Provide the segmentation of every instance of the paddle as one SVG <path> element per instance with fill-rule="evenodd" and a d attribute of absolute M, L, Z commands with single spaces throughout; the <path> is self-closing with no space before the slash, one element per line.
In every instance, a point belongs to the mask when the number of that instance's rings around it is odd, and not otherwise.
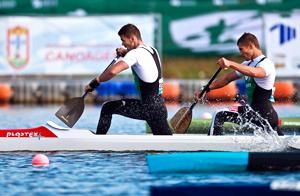
<path fill-rule="evenodd" d="M 72 128 L 74 125 L 78 120 L 82 114 L 84 109 L 84 99 L 88 92 L 86 92 L 80 97 L 78 97 L 72 98 L 65 103 L 55 114 L 55 115 L 69 127 Z"/>
<path fill-rule="evenodd" d="M 198 100 L 202 98 L 203 96 L 208 90 L 209 85 L 210 85 L 222 69 L 223 68 L 219 68 L 215 73 L 201 92 L 199 96 L 199 99 L 195 100 L 190 107 L 184 107 L 182 108 L 171 118 L 170 123 L 172 127 L 175 131 L 177 133 L 186 133 L 187 130 L 191 122 L 192 118 L 192 110 L 194 107 L 198 102 Z"/>
<path fill-rule="evenodd" d="M 76 97 L 66 101 L 66 103 L 55 113 L 56 117 L 57 117 L 69 127 L 72 128 L 77 121 L 78 121 L 82 114 L 84 110 L 84 99 L 88 93 L 89 92 L 85 92 L 81 97 Z M 115 57 L 112 61 L 107 67 L 104 71 L 106 70 L 117 61 L 118 57 Z"/>

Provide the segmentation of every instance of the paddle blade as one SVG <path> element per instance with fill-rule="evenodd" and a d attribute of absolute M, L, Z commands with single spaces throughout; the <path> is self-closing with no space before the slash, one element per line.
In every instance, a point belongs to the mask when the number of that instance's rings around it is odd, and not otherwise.
<path fill-rule="evenodd" d="M 56 117 L 57 117 L 69 127 L 72 128 L 74 125 L 78 120 L 82 114 L 84 109 L 84 97 L 77 97 L 69 100 L 55 113 Z"/>
<path fill-rule="evenodd" d="M 177 133 L 183 134 L 186 133 L 189 126 L 191 122 L 192 118 L 192 111 L 190 107 L 183 107 L 174 115 L 170 121 L 170 123 L 172 127 L 175 131 Z"/>

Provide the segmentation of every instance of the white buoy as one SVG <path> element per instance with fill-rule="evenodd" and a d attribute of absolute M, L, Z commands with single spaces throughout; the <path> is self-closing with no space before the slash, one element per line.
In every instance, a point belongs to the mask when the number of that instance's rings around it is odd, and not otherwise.
<path fill-rule="evenodd" d="M 208 112 L 204 112 L 201 116 L 202 119 L 212 119 L 212 114 Z"/>

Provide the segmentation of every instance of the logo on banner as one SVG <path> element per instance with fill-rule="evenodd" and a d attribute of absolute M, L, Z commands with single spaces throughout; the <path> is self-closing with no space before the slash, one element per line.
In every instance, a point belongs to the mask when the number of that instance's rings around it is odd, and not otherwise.
<path fill-rule="evenodd" d="M 18 26 L 16 26 L 16 27 L 8 29 L 7 34 L 7 59 L 10 65 L 15 68 L 18 69 L 25 67 L 28 64 L 29 60 L 29 30 L 26 28 Z"/>
<path fill-rule="evenodd" d="M 270 31 L 273 31 L 278 29 L 279 31 L 279 41 L 280 45 L 282 45 L 287 42 L 292 41 L 290 40 L 296 39 L 296 29 L 287 25 L 281 24 L 277 24 L 273 26 L 270 29 Z"/>

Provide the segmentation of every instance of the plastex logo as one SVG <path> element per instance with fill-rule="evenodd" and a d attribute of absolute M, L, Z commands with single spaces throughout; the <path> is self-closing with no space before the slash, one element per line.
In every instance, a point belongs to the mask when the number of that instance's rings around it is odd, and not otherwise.
<path fill-rule="evenodd" d="M 290 40 L 296 39 L 296 29 L 287 25 L 285 25 L 281 23 L 280 23 L 278 24 L 277 24 L 271 27 L 270 30 L 271 32 L 277 30 L 278 28 L 279 34 L 279 41 L 280 45 L 282 45 L 287 42 L 292 41 Z"/>
<path fill-rule="evenodd" d="M 19 69 L 22 68 L 28 64 L 29 60 L 29 30 L 26 28 L 19 26 L 17 26 L 12 28 L 8 29 L 7 34 L 7 59 L 10 65 L 15 68 Z"/>

